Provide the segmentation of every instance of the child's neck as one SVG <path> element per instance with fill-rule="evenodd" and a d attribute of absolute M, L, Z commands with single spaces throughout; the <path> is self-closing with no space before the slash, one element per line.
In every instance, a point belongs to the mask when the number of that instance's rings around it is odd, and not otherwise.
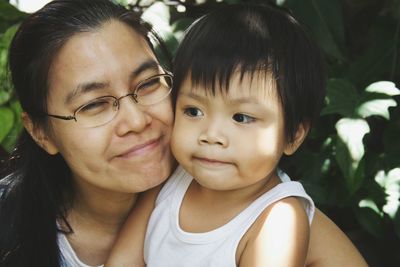
<path fill-rule="evenodd" d="M 182 202 L 180 210 L 180 227 L 184 230 L 190 232 L 205 232 L 210 231 L 222 226 L 230 221 L 259 197 L 266 192 L 270 190 L 281 181 L 275 173 L 274 174 L 262 180 L 257 183 L 247 187 L 233 190 L 221 191 L 209 189 L 202 186 L 193 180 L 188 189 Z"/>

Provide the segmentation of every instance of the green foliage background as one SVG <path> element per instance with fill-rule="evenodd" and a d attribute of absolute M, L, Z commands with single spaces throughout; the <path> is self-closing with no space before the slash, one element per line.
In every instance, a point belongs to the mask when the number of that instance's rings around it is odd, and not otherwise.
<path fill-rule="evenodd" d="M 400 79 L 400 43 L 400 0 L 275 0 L 274 2 L 289 8 L 298 19 L 304 24 L 323 49 L 328 63 L 329 73 L 326 102 L 318 123 L 312 131 L 307 141 L 293 157 L 284 161 L 283 167 L 291 176 L 300 179 L 319 208 L 328 214 L 349 236 L 361 251 L 371 266 L 400 266 L 400 160 L 400 91 L 396 87 Z M 129 8 L 142 13 L 144 18 L 153 24 L 162 37 L 167 41 L 168 48 L 174 53 L 186 27 L 197 18 L 207 12 L 221 5 L 247 1 L 233 0 L 145 0 L 139 1 L 118 0 Z M 0 2 L 0 158 L 5 158 L 11 151 L 21 129 L 20 108 L 7 77 L 6 65 L 7 49 L 18 24 L 26 15 L 4 1 Z"/>

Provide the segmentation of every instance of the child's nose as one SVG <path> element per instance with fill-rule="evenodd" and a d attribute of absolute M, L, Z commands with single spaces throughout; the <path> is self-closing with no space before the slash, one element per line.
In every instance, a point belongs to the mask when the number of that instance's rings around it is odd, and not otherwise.
<path fill-rule="evenodd" d="M 227 136 L 222 132 L 218 126 L 214 126 L 216 127 L 210 127 L 205 131 L 199 135 L 198 141 L 200 145 L 206 145 L 204 144 L 213 145 L 218 145 L 225 148 L 229 145 Z"/>

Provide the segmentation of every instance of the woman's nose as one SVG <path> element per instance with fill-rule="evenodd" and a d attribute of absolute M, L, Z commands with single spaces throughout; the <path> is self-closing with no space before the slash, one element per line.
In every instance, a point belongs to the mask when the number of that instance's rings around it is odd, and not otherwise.
<path fill-rule="evenodd" d="M 138 106 L 135 102 L 131 97 L 127 97 L 120 100 L 118 113 L 116 118 L 117 122 L 116 128 L 118 136 L 122 136 L 125 134 L 130 132 L 139 133 L 143 131 L 151 123 L 152 119 L 151 115 L 146 112 L 146 107 Z"/>

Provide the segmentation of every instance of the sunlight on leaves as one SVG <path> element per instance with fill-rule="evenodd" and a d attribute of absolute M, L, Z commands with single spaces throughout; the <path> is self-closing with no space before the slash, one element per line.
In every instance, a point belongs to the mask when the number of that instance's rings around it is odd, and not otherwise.
<path fill-rule="evenodd" d="M 341 118 L 336 124 L 336 129 L 341 140 L 345 143 L 348 148 L 351 157 L 352 163 L 352 167 L 353 171 L 357 169 L 359 163 L 365 152 L 364 147 L 362 140 L 365 135 L 371 131 L 368 124 L 365 120 L 361 119 Z"/>
<path fill-rule="evenodd" d="M 399 95 L 400 94 L 400 90 L 397 88 L 396 87 L 394 83 L 389 81 L 381 81 L 373 83 L 366 88 L 365 91 L 370 92 L 380 93 L 385 94 L 391 96 Z"/>
<path fill-rule="evenodd" d="M 358 107 L 357 112 L 361 117 L 365 118 L 371 116 L 380 116 L 388 120 L 390 119 L 389 108 L 397 106 L 397 104 L 395 100 L 391 99 L 376 99 L 364 103 Z"/>
<path fill-rule="evenodd" d="M 165 4 L 162 2 L 157 2 L 152 5 L 147 9 L 145 11 L 142 15 L 142 19 L 148 22 L 153 26 L 156 31 L 164 40 L 168 38 L 168 36 L 172 34 L 172 30 L 170 25 L 169 22 L 170 18 L 169 7 Z"/>
<path fill-rule="evenodd" d="M 386 199 L 386 203 L 383 208 L 383 211 L 387 214 L 393 219 L 399 209 L 400 203 L 400 168 L 396 168 L 391 170 L 386 174 L 383 170 L 378 172 L 375 177 L 375 181 L 382 187 L 387 195 Z"/>
<path fill-rule="evenodd" d="M 379 210 L 378 206 L 377 205 L 374 201 L 375 200 L 369 199 L 364 199 L 359 202 L 359 207 L 362 208 L 368 208 L 372 210 L 381 217 L 383 217 L 383 212 Z"/>
<path fill-rule="evenodd" d="M 371 99 L 361 104 L 357 109 L 357 114 L 364 118 L 371 116 L 380 116 L 388 120 L 390 119 L 390 115 L 389 110 L 390 107 L 396 107 L 397 105 L 396 101 L 390 98 L 391 96 L 400 95 L 400 89 L 396 88 L 394 82 L 384 81 L 380 81 L 372 84 L 367 87 L 363 96 L 369 97 L 374 96 L 374 99 Z"/>

